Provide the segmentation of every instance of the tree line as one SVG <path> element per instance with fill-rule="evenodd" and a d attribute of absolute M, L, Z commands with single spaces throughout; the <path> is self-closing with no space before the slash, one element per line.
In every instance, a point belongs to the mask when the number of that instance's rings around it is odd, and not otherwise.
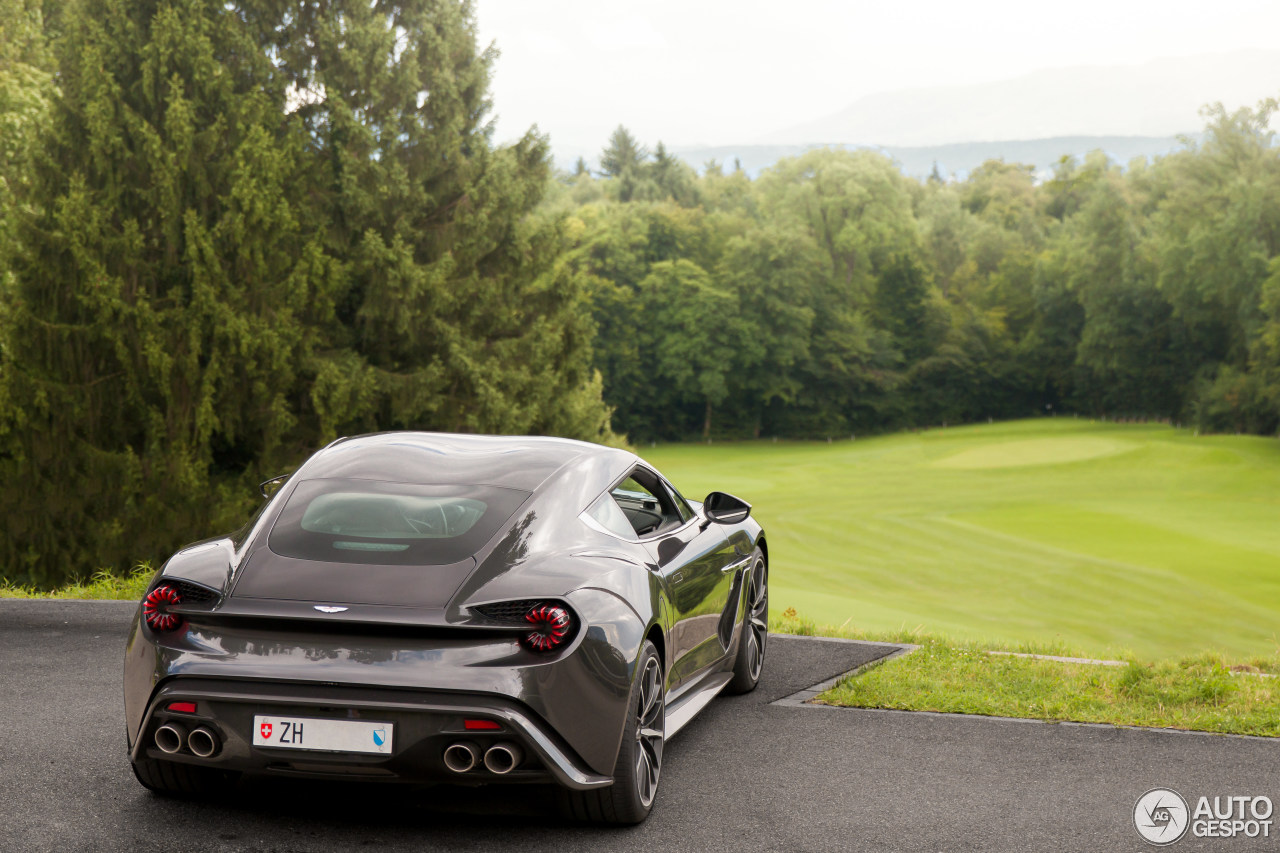
<path fill-rule="evenodd" d="M 1280 168 L 1267 124 L 1276 106 L 1211 115 L 1205 141 L 1150 165 L 1065 161 L 1051 180 L 1037 182 L 1026 167 L 992 162 L 960 182 L 908 180 L 889 160 L 868 152 L 818 151 L 779 163 L 756 179 L 712 163 L 697 173 L 660 144 L 651 153 L 622 127 L 608 142 L 597 173 L 556 174 L 536 128 L 508 146 L 493 143 L 488 85 L 494 54 L 477 44 L 473 5 L 463 0 L 331 0 L 0 0 L 0 577 L 39 586 L 165 554 L 185 541 L 242 523 L 255 504 L 253 484 L 294 467 L 312 450 L 341 435 L 397 428 L 563 435 L 605 442 L 760 436 L 816 437 L 1057 411 L 1172 418 L 1211 429 L 1276 433 L 1280 410 Z"/>
<path fill-rule="evenodd" d="M 1280 424 L 1280 150 L 1268 125 L 1278 106 L 1273 99 L 1251 109 L 1207 108 L 1204 139 L 1168 156 L 1118 165 L 1099 151 L 1081 161 L 1065 157 L 1048 179 L 1038 179 L 1029 166 L 991 160 L 961 180 L 906 178 L 889 159 L 870 151 L 818 150 L 779 162 L 755 179 L 710 162 L 700 175 L 659 145 L 652 155 L 622 126 L 615 132 L 600 157 L 601 171 L 562 175 L 543 204 L 567 216 L 573 241 L 568 260 L 587 277 L 596 333 L 594 349 L 615 429 L 637 441 L 760 436 L 825 437 L 1051 413 L 1166 420 L 1210 431 L 1275 435 Z"/>

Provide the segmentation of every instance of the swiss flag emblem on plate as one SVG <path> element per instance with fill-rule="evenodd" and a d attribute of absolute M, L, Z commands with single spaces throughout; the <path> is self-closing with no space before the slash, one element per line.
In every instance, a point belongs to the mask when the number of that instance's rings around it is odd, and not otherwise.
<path fill-rule="evenodd" d="M 269 739 L 272 733 L 272 724 L 263 722 L 260 726 L 261 735 L 263 739 Z"/>

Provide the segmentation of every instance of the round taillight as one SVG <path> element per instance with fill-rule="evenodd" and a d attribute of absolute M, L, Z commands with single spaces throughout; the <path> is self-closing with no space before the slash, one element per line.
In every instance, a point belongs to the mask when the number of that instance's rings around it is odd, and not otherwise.
<path fill-rule="evenodd" d="M 180 625 L 181 619 L 178 615 L 171 613 L 167 609 L 181 603 L 181 598 L 176 587 L 166 584 L 161 584 L 146 595 L 143 604 L 143 615 L 147 625 L 153 630 L 159 632 L 166 632 L 174 630 Z"/>
<path fill-rule="evenodd" d="M 524 645 L 534 651 L 545 652 L 554 650 L 564 645 L 569 639 L 573 625 L 572 616 L 566 608 L 555 604 L 540 604 L 531 609 L 525 616 L 525 620 L 533 626 L 533 630 L 524 636 L 522 641 Z"/>

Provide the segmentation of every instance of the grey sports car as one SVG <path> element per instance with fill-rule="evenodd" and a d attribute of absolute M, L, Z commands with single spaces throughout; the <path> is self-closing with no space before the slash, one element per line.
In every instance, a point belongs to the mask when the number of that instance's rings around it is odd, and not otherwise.
<path fill-rule="evenodd" d="M 186 547 L 162 565 L 139 608 L 127 643 L 124 680 L 129 755 L 138 781 L 159 793 L 199 794 L 227 784 L 243 773 L 301 777 L 471 784 L 502 782 L 555 783 L 564 811 L 578 819 L 631 825 L 647 817 L 658 789 L 665 742 L 721 691 L 750 692 L 759 679 L 767 645 L 768 553 L 764 533 L 743 500 L 714 491 L 701 503 L 687 501 L 658 471 L 627 451 L 562 439 L 397 432 L 338 440 L 312 456 L 293 475 L 266 483 L 279 487 L 241 531 Z"/>

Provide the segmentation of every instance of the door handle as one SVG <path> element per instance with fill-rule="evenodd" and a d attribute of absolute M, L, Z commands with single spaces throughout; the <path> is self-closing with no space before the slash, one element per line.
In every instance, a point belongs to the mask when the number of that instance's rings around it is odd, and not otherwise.
<path fill-rule="evenodd" d="M 672 583 L 680 583 L 683 579 L 683 572 L 676 572 L 672 577 Z"/>

